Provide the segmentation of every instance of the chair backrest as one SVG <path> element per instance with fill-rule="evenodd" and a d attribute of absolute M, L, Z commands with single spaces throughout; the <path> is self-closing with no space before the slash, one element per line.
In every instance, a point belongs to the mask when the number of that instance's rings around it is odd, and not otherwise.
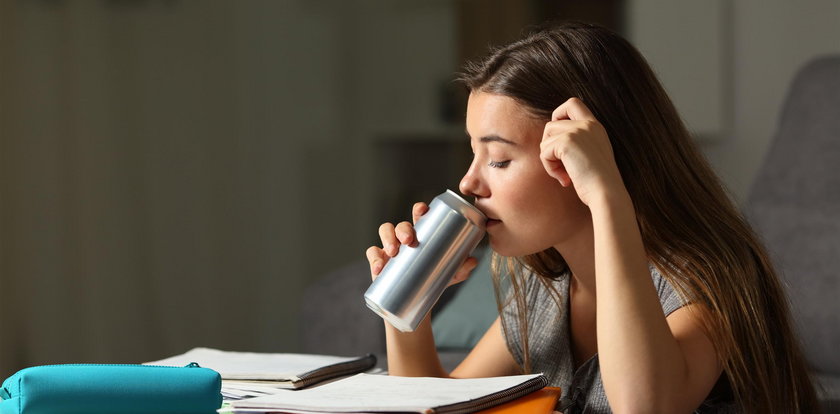
<path fill-rule="evenodd" d="M 373 353 L 381 356 L 385 354 L 385 340 L 384 325 L 381 318 L 367 308 L 363 296 L 371 282 L 369 266 L 366 260 L 359 260 L 329 273 L 305 289 L 302 297 L 300 315 L 301 340 L 304 352 L 309 353 L 346 356 L 352 356 Z"/>
<path fill-rule="evenodd" d="M 829 56 L 812 61 L 799 71 L 788 92 L 774 141 L 752 187 L 747 207 L 750 220 L 764 240 L 787 288 L 798 329 L 804 343 L 807 359 L 818 372 L 840 375 L 840 354 L 836 351 L 840 343 L 840 172 L 840 56 Z"/>

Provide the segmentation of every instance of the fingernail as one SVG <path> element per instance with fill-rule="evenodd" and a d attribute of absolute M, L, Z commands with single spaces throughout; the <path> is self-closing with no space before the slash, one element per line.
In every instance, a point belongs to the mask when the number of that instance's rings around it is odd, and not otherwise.
<path fill-rule="evenodd" d="M 383 267 L 381 261 L 376 261 L 374 264 L 373 269 L 373 273 L 376 275 L 378 275 L 381 271 Z"/>

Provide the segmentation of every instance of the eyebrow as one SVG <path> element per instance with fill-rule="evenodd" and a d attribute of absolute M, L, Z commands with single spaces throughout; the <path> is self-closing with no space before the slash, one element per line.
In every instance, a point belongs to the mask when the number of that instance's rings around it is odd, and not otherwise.
<path fill-rule="evenodd" d="M 496 142 L 516 146 L 517 144 L 516 142 L 503 138 L 497 135 L 487 135 L 489 136 L 484 136 L 480 138 L 479 139 L 480 142 L 485 143 Z"/>

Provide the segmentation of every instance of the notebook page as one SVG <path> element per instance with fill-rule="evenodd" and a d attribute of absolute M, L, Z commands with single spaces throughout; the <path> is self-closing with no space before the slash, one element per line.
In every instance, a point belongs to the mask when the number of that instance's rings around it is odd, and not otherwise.
<path fill-rule="evenodd" d="M 392 412 L 396 411 L 425 413 L 428 409 L 477 399 L 509 389 L 541 375 L 541 374 L 469 379 L 459 379 L 370 375 L 365 373 L 313 388 L 232 402 L 228 412 L 245 411 L 249 409 L 272 409 L 285 412 Z"/>

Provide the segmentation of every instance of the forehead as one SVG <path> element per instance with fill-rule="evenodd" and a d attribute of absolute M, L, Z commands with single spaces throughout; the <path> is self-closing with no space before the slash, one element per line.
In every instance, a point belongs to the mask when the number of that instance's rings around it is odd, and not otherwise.
<path fill-rule="evenodd" d="M 541 136 L 545 122 L 538 119 L 528 111 L 526 107 L 511 97 L 483 92 L 474 92 L 469 95 L 467 107 L 466 125 L 467 131 L 474 140 L 487 135 L 496 135 L 510 139 L 524 139 L 526 135 L 533 135 L 535 131 Z"/>
<path fill-rule="evenodd" d="M 480 116 L 526 117 L 530 117 L 525 107 L 512 98 L 507 96 L 483 92 L 473 92 L 469 94 L 467 109 L 467 115 Z"/>

